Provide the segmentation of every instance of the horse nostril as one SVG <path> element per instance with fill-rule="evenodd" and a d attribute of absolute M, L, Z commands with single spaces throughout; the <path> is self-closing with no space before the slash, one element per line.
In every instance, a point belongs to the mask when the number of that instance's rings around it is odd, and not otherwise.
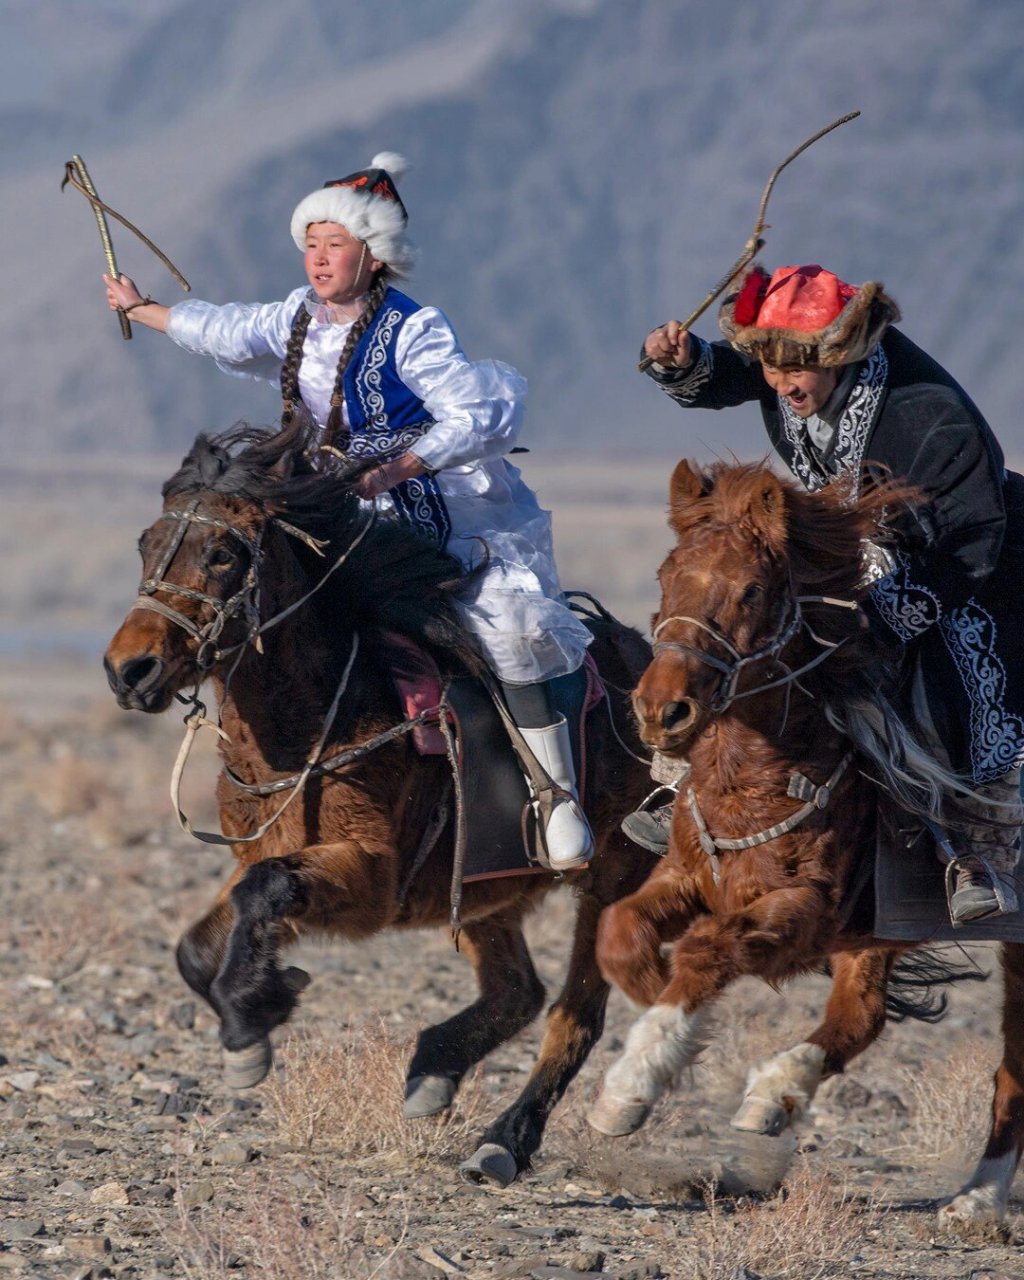
<path fill-rule="evenodd" d="M 671 730 L 686 724 L 692 717 L 692 706 L 687 700 L 665 703 L 662 708 L 660 718 L 662 726 L 667 730 Z"/>
<path fill-rule="evenodd" d="M 123 664 L 118 675 L 121 686 L 141 694 L 157 681 L 163 668 L 163 663 L 161 659 L 151 654 L 144 657 L 129 659 Z"/>

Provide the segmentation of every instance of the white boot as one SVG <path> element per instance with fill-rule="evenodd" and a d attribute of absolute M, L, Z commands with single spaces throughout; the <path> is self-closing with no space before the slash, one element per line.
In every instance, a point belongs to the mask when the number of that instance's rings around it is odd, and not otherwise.
<path fill-rule="evenodd" d="M 574 800 L 556 799 L 545 833 L 549 863 L 553 870 L 560 871 L 582 867 L 588 863 L 593 853 L 594 841 L 590 827 L 579 803 L 568 722 L 562 717 L 554 724 L 540 728 L 520 728 L 520 732 L 540 765 L 557 785 L 570 793 Z"/>

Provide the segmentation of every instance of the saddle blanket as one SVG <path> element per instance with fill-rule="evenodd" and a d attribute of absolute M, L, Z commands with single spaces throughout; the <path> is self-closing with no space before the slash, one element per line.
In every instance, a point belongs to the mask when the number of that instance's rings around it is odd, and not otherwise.
<path fill-rule="evenodd" d="M 449 719 L 455 733 L 466 823 L 466 854 L 463 881 L 549 872 L 537 862 L 529 842 L 532 823 L 523 820 L 531 799 L 528 786 L 504 725 L 487 689 L 477 680 L 466 678 L 452 681 L 448 691 Z M 596 666 L 589 654 L 578 671 L 548 681 L 553 710 L 565 717 L 569 727 L 581 801 L 585 801 L 583 781 L 586 775 L 586 720 L 589 713 L 606 695 Z M 387 639 L 395 684 L 408 717 L 439 705 L 441 697 L 441 678 L 431 658 L 406 638 L 391 635 Z M 448 753 L 438 724 L 427 722 L 413 732 L 418 751 L 426 755 L 444 755 Z"/>

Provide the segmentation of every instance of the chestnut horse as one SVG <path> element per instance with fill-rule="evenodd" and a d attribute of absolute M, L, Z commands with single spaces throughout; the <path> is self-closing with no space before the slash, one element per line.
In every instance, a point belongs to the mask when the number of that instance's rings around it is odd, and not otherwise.
<path fill-rule="evenodd" d="M 674 805 L 669 852 L 642 888 L 609 907 L 601 921 L 597 951 L 601 972 L 648 1010 L 636 1021 L 589 1117 L 594 1128 L 613 1136 L 633 1132 L 707 1042 L 713 1002 L 737 977 L 755 974 L 774 984 L 829 963 L 834 984 L 822 1024 L 805 1041 L 751 1073 L 736 1127 L 774 1133 L 808 1104 L 821 1080 L 838 1072 L 883 1029 L 887 980 L 905 944 L 873 939 L 873 895 L 858 868 L 873 865 L 878 814 L 888 792 L 920 814 L 934 808 L 941 777 L 895 721 L 883 654 L 855 604 L 866 594 L 862 547 L 875 538 L 883 507 L 911 498 L 905 491 L 878 489 L 858 499 L 838 488 L 808 494 L 762 466 L 717 466 L 704 475 L 683 460 L 671 478 L 670 523 L 678 542 L 660 568 L 661 609 L 655 624 L 655 656 L 634 693 L 634 705 L 644 743 L 669 755 L 689 758 L 691 772 Z M 1004 944 L 1004 1056 L 996 1075 L 990 1137 L 974 1176 L 942 1212 L 950 1217 L 1002 1217 L 1024 1140 L 1024 945 Z"/>
<path fill-rule="evenodd" d="M 458 620 L 453 599 L 467 577 L 458 562 L 399 521 L 369 518 L 344 476 L 316 471 L 306 458 L 306 428 L 300 424 L 283 434 L 240 427 L 213 439 L 201 436 L 163 491 L 164 512 L 142 535 L 143 592 L 109 645 L 104 664 L 120 705 L 156 714 L 209 675 L 216 691 L 224 734 L 218 794 L 222 827 L 238 864 L 207 914 L 184 934 L 176 953 L 181 974 L 219 1015 L 228 1079 L 238 1087 L 258 1083 L 270 1068 L 270 1031 L 288 1018 L 309 976 L 278 964 L 279 951 L 301 935 L 365 937 L 385 928 L 442 925 L 449 921 L 455 823 L 448 820 L 432 845 L 425 835 L 451 781 L 447 759 L 418 754 L 407 732 L 339 765 L 332 759 L 391 730 L 405 719 L 383 649 L 388 633 L 407 637 L 433 655 L 444 675 L 479 670 L 479 660 Z M 594 939 L 603 907 L 640 886 L 654 860 L 636 850 L 617 830 L 622 811 L 640 801 L 647 779 L 628 705 L 628 693 L 651 656 L 645 640 L 606 617 L 592 620 L 594 656 L 608 683 L 610 702 L 591 717 L 583 791 L 598 846 L 590 867 L 574 874 L 576 927 L 565 985 L 549 1013 L 540 1056 L 519 1099 L 489 1127 L 463 1175 L 504 1185 L 525 1168 L 540 1144 L 547 1117 L 601 1034 L 608 989 L 597 968 Z M 554 875 L 534 873 L 466 883 L 461 904 L 461 947 L 475 968 L 480 995 L 465 1010 L 421 1033 L 408 1071 L 406 1114 L 417 1117 L 445 1111 L 466 1071 L 536 1017 L 545 999 L 521 930 L 524 917 L 556 883 Z M 296 789 L 313 744 L 325 764 Z M 252 791 L 289 777 L 289 783 L 266 795 Z M 274 819 L 292 789 L 298 799 Z"/>

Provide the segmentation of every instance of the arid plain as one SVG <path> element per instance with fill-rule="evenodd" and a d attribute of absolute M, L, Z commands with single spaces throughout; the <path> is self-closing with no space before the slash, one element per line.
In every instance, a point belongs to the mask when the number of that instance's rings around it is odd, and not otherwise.
<path fill-rule="evenodd" d="M 876 1280 L 992 1280 L 1024 1277 L 1022 1202 L 1014 1198 L 1005 1227 L 949 1236 L 936 1229 L 935 1207 L 973 1166 L 986 1124 L 991 1072 L 998 1057 L 999 977 L 953 990 L 943 1024 L 895 1024 L 844 1078 L 827 1084 L 794 1138 L 744 1138 L 727 1126 L 749 1064 L 801 1038 L 817 1018 L 828 984 L 810 977 L 778 993 L 750 980 L 721 1002 L 717 1038 L 692 1076 L 638 1136 L 616 1144 L 591 1133 L 582 1117 L 634 1011 L 613 993 L 605 1038 L 555 1116 L 535 1170 L 505 1192 L 462 1185 L 455 1169 L 485 1121 L 519 1091 L 538 1042 L 538 1026 L 497 1052 L 465 1086 L 450 1120 L 406 1123 L 399 1116 L 404 1062 L 417 1029 L 470 999 L 470 969 L 443 933 L 383 936 L 366 943 L 302 948 L 297 959 L 314 977 L 296 1018 L 277 1038 L 279 1062 L 271 1081 L 238 1097 L 222 1087 L 214 1018 L 193 1000 L 174 969 L 173 944 L 225 879 L 229 856 L 190 841 L 174 824 L 166 785 L 182 727 L 175 712 L 157 720 L 117 710 L 100 672 L 101 650 L 135 592 L 135 535 L 157 513 L 159 484 L 176 460 L 91 459 L 11 466 L 0 481 L 0 548 L 5 566 L 0 668 L 0 969 L 0 1273 L 49 1277 L 305 1278 L 419 1280 L 590 1276 L 722 1280 L 859 1276 Z M 525 460 L 529 476 L 554 512 L 563 585 L 595 592 L 614 612 L 643 628 L 656 601 L 655 568 L 669 541 L 663 515 L 671 459 L 661 466 Z M 566 951 L 572 899 L 562 889 L 531 922 L 530 940 L 549 993 L 557 989 Z M 207 748 L 188 781 L 188 801 L 196 817 L 212 822 L 213 757 Z M 984 970 L 996 968 L 993 948 L 974 948 L 970 957 Z"/>

